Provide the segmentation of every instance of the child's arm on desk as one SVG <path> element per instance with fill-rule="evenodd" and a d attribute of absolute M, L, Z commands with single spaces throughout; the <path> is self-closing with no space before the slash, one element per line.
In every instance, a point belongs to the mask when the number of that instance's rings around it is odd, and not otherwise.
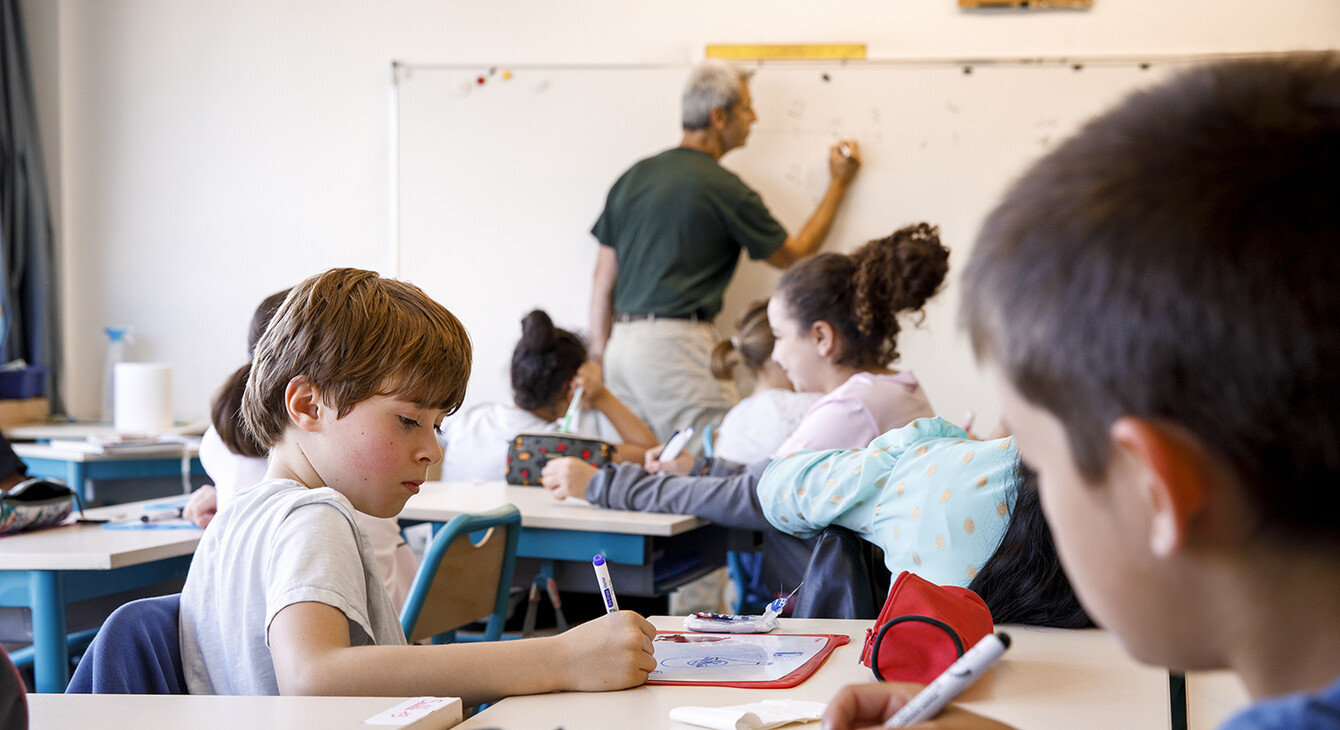
<path fill-rule="evenodd" d="M 603 691 L 641 685 L 656 665 L 652 649 L 653 626 L 629 610 L 605 615 L 556 636 L 523 640 L 427 646 L 349 646 L 349 621 L 340 610 L 322 603 L 302 602 L 282 608 L 271 621 L 268 636 L 280 693 L 286 695 L 396 696 L 458 696 L 469 706 L 511 695 L 542 693 L 556 690 Z"/>
<path fill-rule="evenodd" d="M 822 730 L 850 730 L 869 728 L 879 728 L 921 690 L 921 684 L 890 682 L 852 685 L 843 688 L 830 702 L 822 718 Z M 1014 730 L 1010 726 L 975 714 L 950 704 L 932 720 L 907 727 L 928 730 Z"/>
<path fill-rule="evenodd" d="M 606 416 L 615 427 L 622 442 L 618 446 L 618 461 L 641 463 L 646 450 L 657 445 L 658 441 L 651 429 L 603 384 L 603 369 L 599 364 L 589 361 L 581 365 L 573 382 L 582 387 L 587 404 Z"/>

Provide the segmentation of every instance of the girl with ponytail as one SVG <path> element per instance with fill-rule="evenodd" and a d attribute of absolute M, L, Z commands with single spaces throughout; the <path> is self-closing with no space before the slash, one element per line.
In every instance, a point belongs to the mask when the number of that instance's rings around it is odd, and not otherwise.
<path fill-rule="evenodd" d="M 444 422 L 442 478 L 451 481 L 487 480 L 496 482 L 504 477 L 508 444 L 519 432 L 556 431 L 579 385 L 582 389 L 582 408 L 574 432 L 617 442 L 616 460 L 642 461 L 645 451 L 656 444 L 656 437 L 644 423 L 604 386 L 600 365 L 589 361 L 586 343 L 577 335 L 555 326 L 547 312 L 534 309 L 522 319 L 522 335 L 514 349 L 510 370 L 514 404 L 482 402 Z"/>
<path fill-rule="evenodd" d="M 901 315 L 918 313 L 939 289 L 948 271 L 948 250 L 940 243 L 937 227 L 922 223 L 902 228 L 887 237 L 869 242 L 851 254 L 824 253 L 797 263 L 787 271 L 766 308 L 774 341 L 771 356 L 799 391 L 825 393 L 806 414 L 796 431 L 772 455 L 775 459 L 801 450 L 863 448 L 879 435 L 935 413 L 919 383 L 910 372 L 894 370 Z M 543 483 L 557 498 L 578 497 L 607 508 L 694 515 L 723 526 L 765 532 L 763 575 L 769 586 L 795 586 L 809 559 L 812 543 L 776 531 L 763 516 L 755 486 L 769 459 L 745 466 L 717 461 L 695 463 L 687 453 L 670 463 L 658 462 L 659 447 L 648 450 L 645 468 L 627 464 L 607 466 L 599 471 L 575 458 L 550 460 L 543 471 Z"/>

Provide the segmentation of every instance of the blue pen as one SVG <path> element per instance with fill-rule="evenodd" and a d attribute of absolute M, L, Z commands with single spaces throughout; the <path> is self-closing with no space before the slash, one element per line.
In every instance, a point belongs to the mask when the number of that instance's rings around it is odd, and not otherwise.
<path fill-rule="evenodd" d="M 593 557 L 593 565 L 597 579 L 598 589 L 601 595 L 608 613 L 613 613 L 619 610 L 606 562 L 602 554 Z"/>

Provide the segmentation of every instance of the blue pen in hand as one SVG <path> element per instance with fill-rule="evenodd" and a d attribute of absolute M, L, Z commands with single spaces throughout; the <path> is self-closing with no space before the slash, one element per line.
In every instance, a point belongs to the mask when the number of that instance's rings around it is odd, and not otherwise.
<path fill-rule="evenodd" d="M 593 557 L 593 565 L 597 580 L 598 588 L 608 613 L 613 613 L 619 610 L 606 562 L 602 554 Z"/>

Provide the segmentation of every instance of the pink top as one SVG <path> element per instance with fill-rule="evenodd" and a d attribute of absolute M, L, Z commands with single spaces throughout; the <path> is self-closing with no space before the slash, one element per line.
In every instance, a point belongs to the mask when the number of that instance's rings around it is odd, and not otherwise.
<path fill-rule="evenodd" d="M 915 418 L 935 416 L 934 412 L 920 384 L 910 371 L 887 375 L 859 372 L 818 400 L 808 411 L 797 429 L 775 452 L 774 457 L 807 450 L 863 448 L 883 433 L 904 426 Z"/>

